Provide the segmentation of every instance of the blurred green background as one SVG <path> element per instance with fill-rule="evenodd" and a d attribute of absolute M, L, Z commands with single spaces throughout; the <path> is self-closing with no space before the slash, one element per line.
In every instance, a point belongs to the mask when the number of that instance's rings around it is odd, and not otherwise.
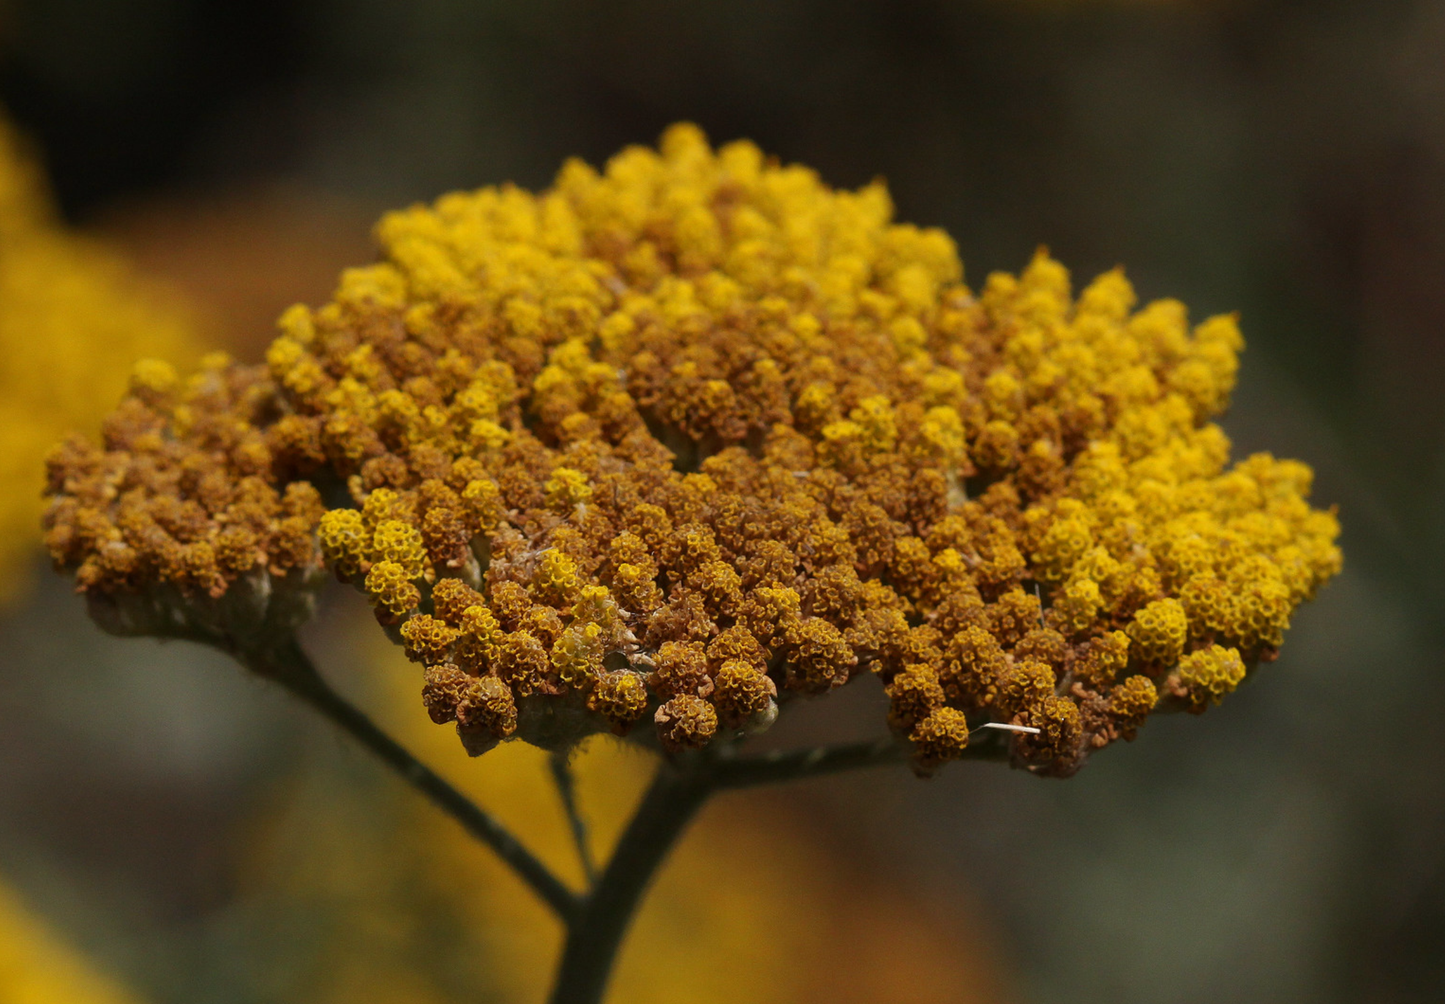
<path fill-rule="evenodd" d="M 994 999 L 1046 1002 L 1437 1001 L 1445 995 L 1445 518 L 1445 3 L 1438 0 L 1120 0 L 590 2 L 83 0 L 0 2 L 0 101 L 41 150 L 67 219 L 110 239 L 194 297 L 215 341 L 257 359 L 275 315 L 293 299 L 322 300 L 337 267 L 368 258 L 367 222 L 386 207 L 504 180 L 540 188 L 568 154 L 595 162 L 681 118 L 699 122 L 717 142 L 743 136 L 843 187 L 886 177 L 903 219 L 949 229 L 975 286 L 993 269 L 1018 270 L 1042 242 L 1082 280 L 1122 262 L 1143 298 L 1178 296 L 1197 317 L 1238 309 L 1249 346 L 1227 429 L 1241 454 L 1263 448 L 1316 466 L 1316 502 L 1341 505 L 1347 571 L 1298 616 L 1280 661 L 1203 720 L 1153 720 L 1131 748 L 1111 749 L 1066 784 L 965 763 L 924 784 L 897 770 L 793 788 L 777 810 L 809 821 L 812 845 L 846 891 L 854 870 L 880 869 L 901 901 L 957 942 L 960 1001 L 987 985 Z M 279 923 L 274 890 L 254 872 L 256 830 L 296 793 L 361 803 L 380 781 L 327 731 L 214 656 L 100 636 L 38 558 L 30 597 L 0 617 L 0 869 L 36 909 L 148 1001 L 308 1000 L 295 973 L 323 963 Z M 364 695 L 350 632 L 330 627 L 323 662 Z M 797 735 L 849 730 L 865 694 L 792 723 Z M 889 932 L 838 907 L 832 952 Z M 330 901 L 314 915 L 284 914 L 299 932 L 342 923 Z M 356 613 L 337 596 L 332 625 Z M 828 967 L 827 951 L 795 965 Z"/>

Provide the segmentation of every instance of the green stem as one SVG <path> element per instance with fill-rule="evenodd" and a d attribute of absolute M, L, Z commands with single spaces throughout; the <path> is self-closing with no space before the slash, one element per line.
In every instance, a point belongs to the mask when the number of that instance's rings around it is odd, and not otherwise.
<path fill-rule="evenodd" d="M 494 851 L 567 923 L 579 911 L 580 899 L 510 833 L 505 827 L 410 753 L 328 685 L 294 639 L 276 650 L 237 653 L 237 657 L 259 675 L 277 682 L 336 724 L 398 773 L 407 782 Z"/>
<path fill-rule="evenodd" d="M 798 750 L 776 751 L 744 757 L 721 759 L 717 767 L 715 785 L 720 788 L 742 788 L 794 780 L 850 770 L 904 762 L 908 755 L 908 748 L 890 736 L 871 741 L 832 745 Z"/>
<path fill-rule="evenodd" d="M 703 760 L 663 764 L 619 841 L 613 857 L 576 916 L 571 921 L 550 1002 L 554 1004 L 600 1004 L 619 948 L 648 883 L 686 826 L 713 790 L 711 773 Z"/>
<path fill-rule="evenodd" d="M 738 757 L 731 749 L 692 755 L 663 763 L 618 843 L 614 856 L 570 922 L 550 1004 L 601 1004 L 619 947 L 650 880 L 696 812 L 714 792 L 789 781 L 855 769 L 902 763 L 909 754 L 908 746 L 889 736 L 878 740 Z M 969 748 L 965 758 L 990 759 L 1008 755 L 1005 745 L 987 740 Z"/>
<path fill-rule="evenodd" d="M 719 789 L 743 788 L 803 779 L 851 770 L 902 763 L 906 761 L 911 751 L 908 745 L 892 737 L 883 737 L 877 740 L 830 745 L 798 750 L 776 751 L 744 757 L 720 757 L 715 768 L 713 786 Z M 966 759 L 998 759 L 1007 757 L 1007 748 L 995 740 L 987 739 L 967 748 L 962 757 Z"/>
<path fill-rule="evenodd" d="M 601 1004 L 622 941 L 648 884 L 692 818 L 713 792 L 812 777 L 841 771 L 903 762 L 908 748 L 891 737 L 872 741 L 739 757 L 732 749 L 684 755 L 662 763 L 605 869 L 584 897 L 573 892 L 498 822 L 408 752 L 326 683 L 294 638 L 276 649 L 235 653 L 252 671 L 285 687 L 356 739 L 473 835 L 494 850 L 564 922 L 568 931 L 550 1004 Z M 552 766 L 589 879 L 593 869 L 567 763 L 554 758 Z M 970 759 L 1000 756 L 1001 744 L 984 742 L 968 750 Z"/>
<path fill-rule="evenodd" d="M 550 755 L 550 765 L 555 783 L 564 807 L 587 885 L 591 886 L 597 879 L 595 864 L 591 851 L 587 828 L 577 800 L 575 781 L 569 762 L 570 752 L 557 751 Z"/>

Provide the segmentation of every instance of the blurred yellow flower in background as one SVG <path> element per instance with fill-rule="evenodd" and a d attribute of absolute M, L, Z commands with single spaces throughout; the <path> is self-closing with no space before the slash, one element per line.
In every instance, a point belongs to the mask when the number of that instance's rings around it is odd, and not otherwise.
<path fill-rule="evenodd" d="M 57 440 L 73 427 L 94 428 L 120 397 L 135 357 L 152 356 L 183 362 L 194 357 L 195 325 L 182 302 L 158 285 L 140 279 L 116 252 L 65 227 L 59 220 L 39 168 L 15 130 L 0 117 L 0 603 L 16 595 L 25 583 L 26 562 L 38 548 L 43 458 Z"/>
<path fill-rule="evenodd" d="M 123 392 L 130 362 L 140 352 L 171 358 L 189 358 L 195 334 L 180 302 L 134 276 L 118 254 L 65 228 L 58 219 L 39 166 L 11 125 L 0 117 L 0 604 L 16 597 L 27 580 L 27 562 L 38 553 L 41 478 L 37 467 L 57 439 L 78 423 L 92 428 Z M 128 1004 L 136 999 L 94 971 L 86 960 L 30 913 L 6 883 L 0 881 L 0 1001 L 13 1004 Z"/>
<path fill-rule="evenodd" d="M 84 958 L 50 931 L 26 909 L 16 896 L 4 883 L 0 883 L 0 1000 L 7 1004 L 136 1004 L 137 999 L 95 971 Z"/>

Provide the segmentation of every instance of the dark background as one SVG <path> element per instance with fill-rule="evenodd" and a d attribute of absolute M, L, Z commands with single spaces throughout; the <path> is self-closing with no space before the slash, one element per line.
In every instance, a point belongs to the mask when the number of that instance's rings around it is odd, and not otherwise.
<path fill-rule="evenodd" d="M 67 217 L 129 243 L 142 262 L 176 262 L 199 217 L 230 234 L 230 252 L 264 269 L 266 220 L 279 218 L 272 270 L 292 275 L 285 239 L 365 254 L 364 221 L 389 206 L 507 179 L 541 188 L 567 154 L 598 162 L 628 142 L 651 142 L 669 121 L 694 119 L 718 142 L 742 135 L 844 187 L 885 176 L 903 219 L 948 228 L 975 287 L 991 269 L 1019 269 L 1042 242 L 1083 281 L 1122 261 L 1143 298 L 1179 296 L 1197 317 L 1238 308 L 1249 345 L 1235 408 L 1224 424 L 1240 453 L 1267 448 L 1316 465 L 1318 503 L 1341 505 L 1347 572 L 1300 614 L 1280 662 L 1206 718 L 1158 722 L 1066 784 L 969 767 L 922 785 L 892 773 L 831 781 L 806 790 L 818 819 L 899 865 L 921 897 L 964 898 L 998 943 L 1017 998 L 1039 1001 L 1433 1001 L 1445 997 L 1445 707 L 1441 565 L 1445 560 L 1445 4 L 1436 0 L 1117 2 L 702 0 L 687 2 L 279 0 L 11 0 L 0 5 L 0 100 L 41 147 Z M 0 689 L 0 864 L 87 944 L 159 1000 L 270 999 L 225 977 L 224 950 L 188 932 L 227 908 L 226 851 L 247 796 L 312 726 L 218 666 L 199 670 L 191 653 L 101 642 L 53 582 L 0 622 L 0 647 L 17 668 Z M 239 353 L 257 355 L 271 331 L 243 309 L 220 328 Z M 259 318 L 287 305 L 266 286 L 241 297 Z M 325 283 L 308 278 L 291 296 L 325 297 Z"/>

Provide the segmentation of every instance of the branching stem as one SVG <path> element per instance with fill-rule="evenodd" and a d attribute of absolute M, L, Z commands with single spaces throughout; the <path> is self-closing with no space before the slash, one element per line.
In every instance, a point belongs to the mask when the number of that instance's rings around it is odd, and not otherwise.
<path fill-rule="evenodd" d="M 253 671 L 284 686 L 366 747 L 411 785 L 502 858 L 562 920 L 568 923 L 579 910 L 580 898 L 568 888 L 503 825 L 416 758 L 325 682 L 301 647 L 294 640 L 279 648 L 261 653 L 246 653 L 238 655 Z"/>
<path fill-rule="evenodd" d="M 712 790 L 705 765 L 663 763 L 618 843 L 615 853 L 569 927 L 550 1004 L 596 1004 L 601 1001 L 621 942 L 646 887 L 683 830 Z"/>
<path fill-rule="evenodd" d="M 851 770 L 906 762 L 910 751 L 907 745 L 891 737 L 884 737 L 877 740 L 829 745 L 788 751 L 772 751 L 763 754 L 719 758 L 715 769 L 713 786 L 718 789 L 744 788 L 803 779 Z M 993 759 L 1007 757 L 1006 747 L 996 741 L 986 741 L 968 746 L 963 756 L 970 759 Z"/>
<path fill-rule="evenodd" d="M 876 740 L 784 751 L 772 751 L 762 754 L 721 758 L 715 769 L 714 785 L 718 788 L 743 788 L 790 781 L 848 770 L 903 762 L 907 755 L 906 747 L 890 736 Z"/>
<path fill-rule="evenodd" d="M 675 757 L 661 764 L 653 782 L 618 843 L 616 851 L 569 927 L 550 1004 L 598 1004 L 602 1000 L 618 950 L 647 886 L 691 819 L 712 793 L 820 776 L 841 771 L 901 763 L 908 757 L 908 747 L 890 736 L 876 740 L 743 756 L 730 747 Z M 965 755 L 980 759 L 1005 755 L 1003 744 L 985 740 Z"/>
<path fill-rule="evenodd" d="M 746 755 L 730 745 L 664 759 L 604 870 L 598 875 L 591 855 L 585 824 L 577 805 L 574 779 L 564 754 L 553 755 L 551 766 L 590 887 L 584 895 L 573 892 L 496 820 L 416 758 L 328 685 L 293 639 L 278 648 L 237 654 L 252 671 L 285 687 L 353 737 L 503 859 L 565 923 L 567 934 L 550 1004 L 600 1004 L 623 939 L 648 885 L 690 821 L 712 793 L 809 778 L 848 770 L 903 763 L 909 748 L 894 738 Z M 967 758 L 988 759 L 1006 756 L 1006 743 L 987 740 L 968 747 Z"/>

